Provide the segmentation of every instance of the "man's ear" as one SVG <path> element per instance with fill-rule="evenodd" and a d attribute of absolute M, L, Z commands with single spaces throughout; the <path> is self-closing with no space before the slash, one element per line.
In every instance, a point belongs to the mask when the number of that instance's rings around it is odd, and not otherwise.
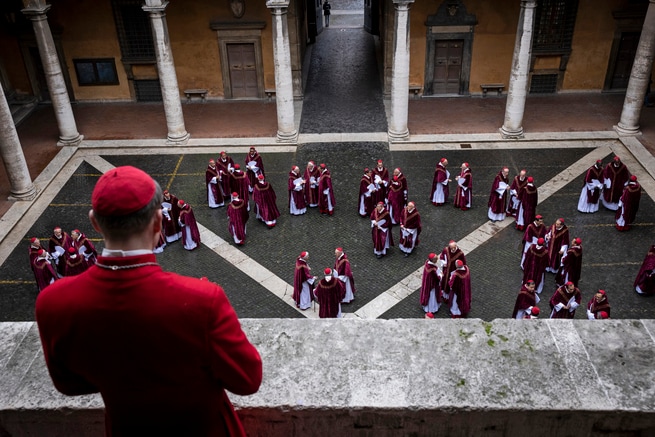
<path fill-rule="evenodd" d="M 92 225 L 95 230 L 102 235 L 103 233 L 94 215 L 94 212 L 92 208 L 90 211 L 89 209 L 89 218 Z"/>

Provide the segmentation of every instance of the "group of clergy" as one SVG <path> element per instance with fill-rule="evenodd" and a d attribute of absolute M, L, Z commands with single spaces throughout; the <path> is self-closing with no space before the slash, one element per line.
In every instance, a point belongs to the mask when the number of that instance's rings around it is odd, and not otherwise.
<path fill-rule="evenodd" d="M 57 226 L 50 237 L 47 248 L 43 246 L 40 239 L 36 237 L 31 238 L 28 250 L 30 266 L 34 274 L 39 291 L 64 276 L 74 276 L 83 272 L 96 263 L 97 252 L 94 245 L 80 230 L 76 229 L 69 234 Z"/>
<path fill-rule="evenodd" d="M 600 202 L 607 209 L 615 212 L 615 228 L 620 231 L 628 231 L 635 220 L 641 196 L 641 187 L 637 180 L 637 176 L 631 173 L 618 156 L 614 156 L 612 160 L 603 168 L 602 160 L 598 160 L 587 170 L 578 203 L 578 211 L 585 213 L 594 213 L 598 211 Z"/>

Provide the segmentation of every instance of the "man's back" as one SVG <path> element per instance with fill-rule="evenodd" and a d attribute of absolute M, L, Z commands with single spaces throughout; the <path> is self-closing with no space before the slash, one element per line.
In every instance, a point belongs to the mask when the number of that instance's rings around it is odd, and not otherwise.
<path fill-rule="evenodd" d="M 65 279 L 44 290 L 37 299 L 36 314 L 49 371 L 58 390 L 67 395 L 76 395 L 101 392 L 105 403 L 108 435 L 236 435 L 243 432 L 223 388 L 240 395 L 256 393 L 262 378 L 261 358 L 242 331 L 237 318 L 222 289 L 215 284 L 162 271 L 152 254 L 126 257 L 100 257 L 96 266 L 79 276 Z"/>

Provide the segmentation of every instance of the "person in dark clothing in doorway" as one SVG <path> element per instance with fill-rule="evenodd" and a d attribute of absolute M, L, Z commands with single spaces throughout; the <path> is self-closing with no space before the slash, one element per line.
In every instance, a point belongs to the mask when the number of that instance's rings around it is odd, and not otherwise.
<path fill-rule="evenodd" d="M 326 27 L 329 27 L 331 10 L 331 6 L 327 0 L 326 0 L 323 5 L 323 15 L 324 13 L 325 23 Z"/>

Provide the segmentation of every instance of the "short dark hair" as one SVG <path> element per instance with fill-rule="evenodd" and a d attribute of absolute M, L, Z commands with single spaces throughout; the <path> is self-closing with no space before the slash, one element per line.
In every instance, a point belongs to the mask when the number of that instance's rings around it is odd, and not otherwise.
<path fill-rule="evenodd" d="M 103 216 L 94 211 L 94 216 L 104 235 L 111 240 L 123 241 L 134 235 L 144 231 L 157 210 L 161 209 L 161 204 L 163 200 L 163 193 L 160 185 L 155 181 L 153 181 L 155 185 L 155 192 L 152 198 L 148 204 L 136 212 L 122 216 Z"/>

